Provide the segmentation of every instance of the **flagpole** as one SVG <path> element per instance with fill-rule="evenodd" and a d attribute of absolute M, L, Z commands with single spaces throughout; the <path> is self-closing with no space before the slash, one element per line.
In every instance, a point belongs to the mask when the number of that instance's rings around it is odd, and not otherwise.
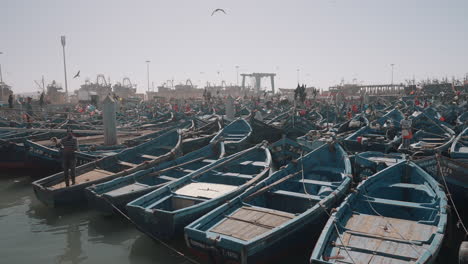
<path fill-rule="evenodd" d="M 61 40 L 63 55 L 64 74 L 65 82 L 65 100 L 68 104 L 68 89 L 67 76 L 66 63 L 65 48 L 66 40 L 65 36 L 61 36 Z"/>

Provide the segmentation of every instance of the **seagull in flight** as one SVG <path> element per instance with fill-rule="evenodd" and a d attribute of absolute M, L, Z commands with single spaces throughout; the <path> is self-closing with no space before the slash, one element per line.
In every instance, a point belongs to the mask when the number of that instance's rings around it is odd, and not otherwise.
<path fill-rule="evenodd" d="M 215 13 L 220 12 L 224 12 L 222 13 L 227 14 L 224 9 L 218 8 L 214 10 L 211 15 L 212 17 Z"/>
<path fill-rule="evenodd" d="M 80 77 L 80 69 L 73 78 L 74 79 Z"/>

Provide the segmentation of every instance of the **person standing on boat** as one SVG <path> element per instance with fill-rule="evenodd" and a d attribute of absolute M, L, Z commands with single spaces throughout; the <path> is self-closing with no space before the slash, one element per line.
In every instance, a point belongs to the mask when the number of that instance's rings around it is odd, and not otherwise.
<path fill-rule="evenodd" d="M 13 94 L 10 94 L 8 100 L 9 108 L 12 109 L 13 107 L 13 100 L 14 102 Z"/>
<path fill-rule="evenodd" d="M 412 125 L 412 121 L 410 119 L 409 121 L 408 115 L 405 115 L 405 117 L 400 123 L 402 131 L 403 148 L 406 149 L 408 149 L 410 144 L 410 141 L 412 137 L 412 133 L 411 129 Z"/>
<path fill-rule="evenodd" d="M 27 128 L 31 128 L 32 126 L 31 122 L 32 122 L 33 111 L 32 104 L 32 98 L 30 97 L 27 98 L 26 107 L 26 114 L 27 124 L 28 122 Z"/>
<path fill-rule="evenodd" d="M 44 98 L 45 100 L 44 96 L 44 92 L 42 93 L 41 93 L 39 101 L 40 108 L 42 109 L 44 105 Z"/>
<path fill-rule="evenodd" d="M 60 149 L 61 154 L 62 158 L 62 163 L 64 171 L 64 178 L 67 188 L 70 182 L 70 177 L 72 185 L 75 185 L 76 167 L 76 156 L 75 151 L 79 151 L 79 147 L 77 138 L 73 134 L 72 128 L 67 128 L 67 136 L 63 138 L 58 143 L 56 138 L 52 138 L 52 139 Z"/>

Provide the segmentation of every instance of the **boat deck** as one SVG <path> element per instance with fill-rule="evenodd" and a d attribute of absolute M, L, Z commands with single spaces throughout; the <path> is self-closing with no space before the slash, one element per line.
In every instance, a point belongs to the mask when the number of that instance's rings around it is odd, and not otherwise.
<path fill-rule="evenodd" d="M 246 241 L 250 240 L 269 231 L 274 228 L 279 226 L 296 216 L 293 214 L 280 211 L 256 207 L 247 207 L 245 206 L 240 208 L 217 225 L 209 231 L 229 236 Z"/>
<path fill-rule="evenodd" d="M 229 185 L 223 184 L 208 183 L 198 182 L 192 182 L 177 190 L 174 192 L 178 195 L 212 199 L 218 197 L 234 190 L 238 188 L 238 186 Z"/>
<path fill-rule="evenodd" d="M 420 223 L 413 221 L 373 215 L 357 214 L 353 214 L 347 222 L 345 227 L 346 231 L 341 234 L 343 243 L 337 238 L 334 242 L 333 256 L 329 256 L 335 259 L 335 263 L 367 263 L 372 264 L 395 263 L 412 263 L 426 251 L 433 233 L 437 232 L 437 227 Z M 343 246 L 344 243 L 352 259 L 352 261 Z"/>
<path fill-rule="evenodd" d="M 145 189 L 149 187 L 148 185 L 139 183 L 133 183 L 111 191 L 106 193 L 106 195 L 111 196 L 117 196 Z"/>
<path fill-rule="evenodd" d="M 388 166 L 394 165 L 402 160 L 401 158 L 397 158 L 379 157 L 369 157 L 368 159 L 377 163 L 383 162 L 384 163 Z"/>
<path fill-rule="evenodd" d="M 79 175 L 76 176 L 75 181 L 76 185 L 79 184 L 92 181 L 98 180 L 102 178 L 114 175 L 114 173 L 105 170 L 99 169 L 95 169 L 93 170 L 83 174 Z M 54 189 L 58 189 L 66 187 L 66 185 L 64 181 L 61 182 L 55 185 L 49 187 L 49 188 Z"/>

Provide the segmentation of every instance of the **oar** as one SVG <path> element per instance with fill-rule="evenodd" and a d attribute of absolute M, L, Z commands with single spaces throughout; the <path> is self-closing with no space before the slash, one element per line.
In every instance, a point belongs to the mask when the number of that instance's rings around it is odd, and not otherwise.
<path fill-rule="evenodd" d="M 150 176 L 154 176 L 161 175 L 161 174 L 174 169 L 187 165 L 193 163 L 197 162 L 206 158 L 208 157 L 201 157 L 187 162 L 175 165 L 171 167 L 169 167 L 165 169 L 160 170 L 149 174 L 142 176 L 142 178 Z"/>
<path fill-rule="evenodd" d="M 292 174 L 290 174 L 279 180 L 271 184 L 264 187 L 252 194 L 245 198 L 244 201 L 246 201 L 250 200 L 254 197 L 265 192 L 275 186 L 279 184 L 284 182 L 289 179 L 292 178 L 302 172 L 302 170 L 300 170 Z"/>

